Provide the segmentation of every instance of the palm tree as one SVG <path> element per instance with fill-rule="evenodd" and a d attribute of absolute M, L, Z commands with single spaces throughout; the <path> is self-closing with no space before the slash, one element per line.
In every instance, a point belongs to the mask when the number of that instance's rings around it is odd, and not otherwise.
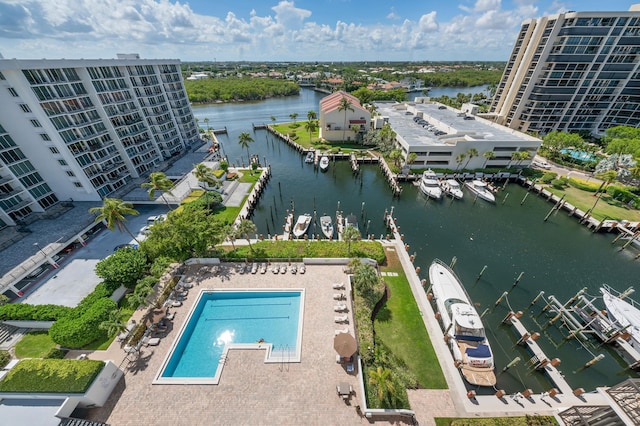
<path fill-rule="evenodd" d="M 225 240 L 229 240 L 232 244 L 233 250 L 235 250 L 235 245 L 234 243 L 237 237 L 238 233 L 238 231 L 231 225 L 226 225 L 222 230 L 222 235 Z"/>
<path fill-rule="evenodd" d="M 414 152 L 411 152 L 407 155 L 406 164 L 413 164 L 416 160 L 418 158 L 418 154 Z"/>
<path fill-rule="evenodd" d="M 525 161 L 529 160 L 531 157 L 531 153 L 530 155 L 529 151 L 520 151 L 518 156 L 518 160 L 517 164 L 520 165 L 521 165 L 522 162 Z"/>
<path fill-rule="evenodd" d="M 375 388 L 377 397 L 380 402 L 387 401 L 395 394 L 395 387 L 393 382 L 392 373 L 390 369 L 378 366 L 376 370 L 369 370 L 369 384 Z"/>
<path fill-rule="evenodd" d="M 617 172 L 614 170 L 610 170 L 603 172 L 596 175 L 597 178 L 603 181 L 599 188 L 594 195 L 596 199 L 593 205 L 586 213 L 583 220 L 586 220 L 591 214 L 608 186 L 615 180 L 617 176 Z"/>
<path fill-rule="evenodd" d="M 125 314 L 119 309 L 115 309 L 110 312 L 107 320 L 99 324 L 99 328 L 106 331 L 108 336 L 112 336 L 117 334 L 117 333 L 125 330 L 126 326 L 123 321 Z"/>
<path fill-rule="evenodd" d="M 309 133 L 309 140 L 311 143 L 312 137 L 312 133 L 316 131 L 317 127 L 317 125 L 316 121 L 310 120 L 306 122 L 305 123 L 305 131 L 306 129 Z"/>
<path fill-rule="evenodd" d="M 195 165 L 192 173 L 196 178 L 200 182 L 206 183 L 209 186 L 219 187 L 219 183 L 213 174 L 213 169 L 207 166 L 203 163 L 198 163 L 200 164 Z"/>
<path fill-rule="evenodd" d="M 394 150 L 390 152 L 389 157 L 394 163 L 395 166 L 399 167 L 400 163 L 400 159 L 402 158 L 402 150 L 400 149 L 394 149 Z"/>
<path fill-rule="evenodd" d="M 353 273 L 352 280 L 354 286 L 360 293 L 365 294 L 371 290 L 377 284 L 379 279 L 376 269 L 371 265 L 358 262 L 353 269 Z"/>
<path fill-rule="evenodd" d="M 271 116 L 270 118 L 273 124 L 274 122 L 274 125 L 277 118 L 275 116 Z"/>
<path fill-rule="evenodd" d="M 309 110 L 307 114 L 308 121 L 311 121 L 316 119 L 317 117 L 317 115 L 315 111 L 311 110 Z"/>
<path fill-rule="evenodd" d="M 343 231 L 342 234 L 342 240 L 346 242 L 347 242 L 348 250 L 348 257 L 350 254 L 351 241 L 356 241 L 361 238 L 360 232 L 358 229 L 352 226 L 346 226 Z"/>
<path fill-rule="evenodd" d="M 205 117 L 203 121 L 204 121 L 204 122 L 207 126 L 207 131 L 209 131 L 209 129 L 210 129 L 208 124 L 209 122 L 209 118 L 207 118 Z"/>
<path fill-rule="evenodd" d="M 170 190 L 173 186 L 173 182 L 162 172 L 154 172 L 149 175 L 149 182 L 142 183 L 141 187 L 148 190 L 149 198 L 153 199 L 155 195 L 155 191 L 162 191 L 161 197 L 169 209 L 171 210 L 171 207 L 166 198 L 164 193 L 168 193 L 169 195 L 173 195 Z"/>
<path fill-rule="evenodd" d="M 507 168 L 510 168 L 512 162 L 517 160 L 519 157 L 519 153 L 518 151 L 514 151 L 513 153 L 512 151 L 511 157 L 507 166 Z"/>
<path fill-rule="evenodd" d="M 485 158 L 485 162 L 483 166 L 483 169 L 487 167 L 486 166 L 489 160 L 491 160 L 495 158 L 495 154 L 494 151 L 487 151 L 483 153 L 483 157 Z"/>
<path fill-rule="evenodd" d="M 126 220 L 125 215 L 139 215 L 138 211 L 134 209 L 132 204 L 123 201 L 119 199 L 111 198 L 104 198 L 102 207 L 96 207 L 89 209 L 89 213 L 99 213 L 94 222 L 106 221 L 106 225 L 108 229 L 113 231 L 116 227 L 121 231 L 125 231 L 137 242 L 139 242 L 130 230 L 126 226 Z"/>
<path fill-rule="evenodd" d="M 353 112 L 355 110 L 353 109 L 351 101 L 347 98 L 343 96 L 340 101 L 338 108 L 338 111 L 344 111 L 343 132 L 343 141 L 345 140 L 346 124 L 347 115 L 347 111 L 349 111 Z"/>
<path fill-rule="evenodd" d="M 355 124 L 350 127 L 350 130 L 354 132 L 356 142 L 357 141 L 358 141 L 360 134 L 361 127 L 359 124 Z"/>
<path fill-rule="evenodd" d="M 237 233 L 245 238 L 249 244 L 250 250 L 253 253 L 253 249 L 251 244 L 250 239 L 251 234 L 255 234 L 257 232 L 257 228 L 255 224 L 250 220 L 246 219 L 242 219 L 238 225 L 236 229 Z"/>
<path fill-rule="evenodd" d="M 154 291 L 153 287 L 149 282 L 144 282 L 144 284 L 140 284 L 136 285 L 134 292 L 126 296 L 129 305 L 136 308 L 140 306 L 145 305 L 149 303 L 148 299 L 150 295 L 152 295 Z"/>
<path fill-rule="evenodd" d="M 238 142 L 241 147 L 247 149 L 248 161 L 250 164 L 249 145 L 249 144 L 254 142 L 254 140 L 249 133 L 250 132 L 243 132 L 239 135 L 238 140 Z"/>
<path fill-rule="evenodd" d="M 469 163 L 473 157 L 478 156 L 478 152 L 477 149 L 473 148 L 471 148 L 466 152 L 467 160 L 464 167 L 466 169 Z"/>
<path fill-rule="evenodd" d="M 459 154 L 456 158 L 457 165 L 456 172 L 459 170 L 460 166 L 466 157 L 466 154 L 462 153 L 463 154 Z"/>
<path fill-rule="evenodd" d="M 289 116 L 292 120 L 294 125 L 295 123 L 296 125 L 296 120 L 299 114 L 297 113 L 293 113 L 289 114 Z"/>

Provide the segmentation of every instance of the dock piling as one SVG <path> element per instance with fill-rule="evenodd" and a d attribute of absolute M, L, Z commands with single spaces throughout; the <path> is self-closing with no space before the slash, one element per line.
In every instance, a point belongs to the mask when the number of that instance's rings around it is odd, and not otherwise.
<path fill-rule="evenodd" d="M 480 279 L 487 268 L 487 265 L 484 265 L 482 269 L 476 279 L 476 283 Z"/>

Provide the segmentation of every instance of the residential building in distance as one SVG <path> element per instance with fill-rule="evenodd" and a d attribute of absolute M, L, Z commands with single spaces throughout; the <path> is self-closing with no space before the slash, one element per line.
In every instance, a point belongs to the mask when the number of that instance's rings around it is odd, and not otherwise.
<path fill-rule="evenodd" d="M 489 168 L 503 168 L 511 166 L 529 166 L 541 144 L 541 140 L 518 131 L 502 126 L 490 121 L 435 102 L 431 102 L 428 98 L 418 97 L 415 102 L 394 103 L 390 102 L 374 102 L 380 116 L 374 117 L 373 127 L 380 128 L 387 122 L 396 134 L 396 142 L 406 160 L 410 153 L 416 153 L 416 160 L 409 166 L 420 168 L 429 167 L 455 170 Z M 530 154 L 528 159 L 518 160 L 514 153 L 526 151 Z M 476 154 L 470 157 L 469 152 L 472 148 L 476 150 Z"/>
<path fill-rule="evenodd" d="M 609 127 L 621 125 L 637 127 L 640 123 L 640 4 L 634 4 L 625 12 L 568 12 L 524 21 L 498 87 L 489 112 L 496 122 L 520 131 L 546 134 L 552 131 L 585 132 L 600 135 Z"/>
<path fill-rule="evenodd" d="M 118 59 L 36 60 L 0 59 L 0 196 L 0 225 L 12 225 L 33 213 L 44 211 L 62 200 L 99 201 L 136 179 L 153 171 L 164 161 L 180 153 L 200 138 L 183 83 L 179 60 L 141 60 L 138 55 L 118 55 Z"/>
<path fill-rule="evenodd" d="M 321 99 L 319 109 L 319 137 L 331 141 L 356 140 L 358 134 L 366 132 L 369 128 L 371 120 L 371 113 L 366 109 L 360 105 L 360 101 L 355 97 L 343 91 L 338 91 Z M 348 108 L 344 110 L 341 109 L 342 99 L 346 99 L 350 104 Z M 357 127 L 358 131 L 354 131 Z"/>

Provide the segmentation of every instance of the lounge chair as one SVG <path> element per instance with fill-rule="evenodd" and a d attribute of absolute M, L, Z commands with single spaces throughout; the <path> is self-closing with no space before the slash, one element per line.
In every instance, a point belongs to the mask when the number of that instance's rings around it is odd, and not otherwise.
<path fill-rule="evenodd" d="M 335 316 L 334 319 L 335 323 L 347 323 L 349 322 L 348 315 L 341 315 L 339 316 Z"/>
<path fill-rule="evenodd" d="M 300 274 L 304 274 L 306 272 L 306 268 L 304 264 L 299 268 L 299 272 Z"/>
<path fill-rule="evenodd" d="M 348 310 L 347 305 L 344 303 L 337 303 L 334 307 L 334 311 L 337 312 L 344 312 Z"/>
<path fill-rule="evenodd" d="M 170 312 L 172 313 L 167 313 L 164 318 L 169 321 L 173 320 L 175 316 L 175 312 Z"/>
<path fill-rule="evenodd" d="M 171 306 L 175 307 L 179 307 L 182 306 L 182 302 L 177 300 L 175 300 L 171 302 Z"/>
<path fill-rule="evenodd" d="M 338 300 L 344 300 L 346 299 L 346 295 L 343 293 L 334 293 L 333 298 L 333 299 Z"/>
<path fill-rule="evenodd" d="M 339 329 L 335 330 L 335 335 L 341 334 L 344 333 L 349 333 L 349 327 L 344 327 L 343 329 Z"/>
<path fill-rule="evenodd" d="M 343 283 L 334 283 L 333 285 L 333 289 L 338 290 L 343 290 L 345 288 Z"/>
<path fill-rule="evenodd" d="M 128 331 L 124 331 L 120 333 L 119 333 L 117 337 L 117 340 L 121 342 L 125 340 L 129 335 L 129 333 Z"/>
<path fill-rule="evenodd" d="M 147 337 L 143 339 L 143 344 L 146 346 L 155 346 L 159 345 L 161 339 L 157 337 Z"/>

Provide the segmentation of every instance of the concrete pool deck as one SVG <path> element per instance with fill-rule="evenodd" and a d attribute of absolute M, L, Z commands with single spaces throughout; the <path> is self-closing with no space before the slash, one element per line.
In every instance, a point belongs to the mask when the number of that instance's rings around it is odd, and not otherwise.
<path fill-rule="evenodd" d="M 142 347 L 140 355 L 126 369 L 127 361 L 123 363 L 124 377 L 104 407 L 91 409 L 89 418 L 114 425 L 237 424 L 369 424 L 368 420 L 358 416 L 355 406 L 361 404 L 357 376 L 348 374 L 342 365 L 336 363 L 336 353 L 333 347 L 334 331 L 345 327 L 334 322 L 335 313 L 332 284 L 338 282 L 348 283 L 341 266 L 307 266 L 307 274 L 240 274 L 225 264 L 220 274 L 196 282 L 183 306 L 171 309 L 177 314 L 173 325 L 157 347 Z M 219 385 L 153 385 L 152 381 L 187 315 L 201 288 L 272 288 L 305 288 L 306 296 L 302 342 L 302 358 L 300 363 L 265 364 L 263 350 L 234 350 L 230 352 Z M 125 353 L 115 342 L 108 350 L 90 353 L 88 358 L 101 359 L 108 357 L 116 362 L 125 359 Z M 348 382 L 356 391 L 347 405 L 337 394 L 336 385 L 341 382 Z M 201 265 L 188 266 L 185 275 L 194 275 Z M 353 335 L 353 315 L 349 308 L 349 330 Z M 345 302 L 351 307 L 351 299 Z"/>

